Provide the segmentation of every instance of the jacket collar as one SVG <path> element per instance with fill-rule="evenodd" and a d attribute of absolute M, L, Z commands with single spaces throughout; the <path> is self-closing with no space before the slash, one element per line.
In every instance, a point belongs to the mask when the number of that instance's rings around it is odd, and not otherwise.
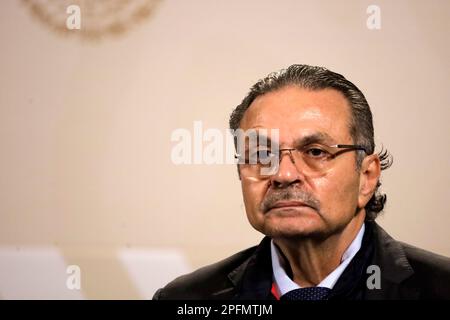
<path fill-rule="evenodd" d="M 400 242 L 396 241 L 392 237 L 388 235 L 386 231 L 378 225 L 374 223 L 375 227 L 374 226 L 375 239 L 376 243 L 375 248 L 377 249 L 376 258 L 380 266 L 384 267 L 383 277 L 394 283 L 399 283 L 413 275 L 413 269 L 408 261 L 406 254 Z"/>
<path fill-rule="evenodd" d="M 417 299 L 419 295 L 418 287 L 414 277 L 414 271 L 407 258 L 407 256 L 401 243 L 395 240 L 382 228 L 374 222 L 368 222 L 373 224 L 375 250 L 372 262 L 372 264 L 380 267 L 381 279 L 381 289 L 377 289 L 367 290 L 367 299 Z"/>

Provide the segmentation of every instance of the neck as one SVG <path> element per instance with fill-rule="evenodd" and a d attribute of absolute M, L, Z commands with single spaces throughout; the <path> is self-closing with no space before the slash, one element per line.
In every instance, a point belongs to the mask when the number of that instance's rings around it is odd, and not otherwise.
<path fill-rule="evenodd" d="M 274 239 L 274 241 L 286 258 L 292 271 L 292 277 L 293 281 L 302 287 L 316 286 L 335 269 L 340 265 L 343 255 L 357 235 L 364 222 L 365 216 L 365 212 L 363 211 L 353 217 L 353 218 L 340 232 L 334 233 L 324 239 L 316 239 L 304 238 L 295 240 L 289 239 Z"/>

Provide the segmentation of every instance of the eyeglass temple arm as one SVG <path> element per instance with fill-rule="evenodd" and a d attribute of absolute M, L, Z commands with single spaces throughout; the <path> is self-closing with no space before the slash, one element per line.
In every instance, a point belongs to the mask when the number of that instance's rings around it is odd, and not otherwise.
<path fill-rule="evenodd" d="M 364 146 L 360 145 L 350 145 L 342 144 L 339 144 L 331 146 L 333 147 L 345 149 L 352 149 L 363 150 L 366 154 L 367 152 L 367 150 Z"/>

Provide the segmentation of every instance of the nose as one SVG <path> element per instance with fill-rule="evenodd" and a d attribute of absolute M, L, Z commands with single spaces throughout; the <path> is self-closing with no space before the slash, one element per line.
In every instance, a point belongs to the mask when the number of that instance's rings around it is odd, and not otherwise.
<path fill-rule="evenodd" d="M 300 174 L 297 168 L 296 163 L 291 150 L 280 150 L 280 159 L 278 171 L 271 177 L 271 185 L 276 188 L 284 188 L 296 183 L 300 183 L 302 179 Z"/>

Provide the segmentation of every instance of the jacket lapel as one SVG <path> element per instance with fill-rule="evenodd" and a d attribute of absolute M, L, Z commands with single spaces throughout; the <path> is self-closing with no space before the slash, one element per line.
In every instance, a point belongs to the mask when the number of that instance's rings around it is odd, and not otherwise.
<path fill-rule="evenodd" d="M 265 237 L 261 242 L 252 255 L 242 264 L 230 273 L 228 276 L 236 289 L 233 299 L 242 300 L 264 300 L 271 299 L 272 275 L 272 268 L 270 250 L 270 243 L 271 239 L 269 237 Z"/>

